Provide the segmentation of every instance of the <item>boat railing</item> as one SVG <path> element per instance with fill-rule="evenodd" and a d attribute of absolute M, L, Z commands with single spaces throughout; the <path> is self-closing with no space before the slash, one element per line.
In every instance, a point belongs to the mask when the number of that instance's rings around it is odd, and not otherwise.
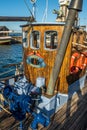
<path fill-rule="evenodd" d="M 13 69 L 0 73 L 0 76 L 2 76 L 9 73 L 13 71 L 15 71 L 15 69 Z"/>
<path fill-rule="evenodd" d="M 20 64 L 18 64 L 16 65 L 15 66 L 16 68 L 11 69 L 4 72 L 0 73 L 0 78 L 1 76 L 0 81 L 0 82 L 3 81 L 6 83 L 9 82 L 10 79 L 14 78 L 15 81 L 18 77 L 23 76 L 23 73 L 22 66 L 17 66 Z M 3 67 L 6 68 L 10 66 L 14 66 L 14 63 L 13 65 L 12 63 L 12 65 L 9 65 Z M 13 73 L 14 71 L 14 75 Z M 6 75 L 8 76 L 5 76 Z"/>

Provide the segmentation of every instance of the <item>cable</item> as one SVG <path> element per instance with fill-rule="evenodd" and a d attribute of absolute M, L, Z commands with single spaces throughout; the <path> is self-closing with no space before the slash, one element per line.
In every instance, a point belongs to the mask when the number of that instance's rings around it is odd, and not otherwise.
<path fill-rule="evenodd" d="M 33 17 L 34 17 L 26 1 L 27 0 L 24 0 L 24 2 L 28 10 L 32 16 Z"/>
<path fill-rule="evenodd" d="M 46 7 L 42 20 L 42 22 L 45 22 L 47 18 L 48 5 L 48 0 L 46 0 Z"/>

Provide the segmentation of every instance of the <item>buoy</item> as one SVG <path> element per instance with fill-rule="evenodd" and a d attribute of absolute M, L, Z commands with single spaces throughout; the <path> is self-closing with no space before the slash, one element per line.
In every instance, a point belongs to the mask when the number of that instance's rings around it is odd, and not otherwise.
<path fill-rule="evenodd" d="M 76 52 L 74 53 L 73 54 L 71 58 L 70 71 L 71 74 L 76 73 L 80 70 L 79 69 L 78 66 L 75 65 L 75 61 L 80 57 L 80 54 Z"/>

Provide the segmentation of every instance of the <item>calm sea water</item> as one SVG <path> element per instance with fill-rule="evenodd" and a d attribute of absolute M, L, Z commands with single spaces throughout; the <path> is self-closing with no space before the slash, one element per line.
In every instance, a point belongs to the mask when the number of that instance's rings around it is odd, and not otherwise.
<path fill-rule="evenodd" d="M 14 71 L 9 73 L 10 74 L 4 74 L 5 72 L 11 70 L 11 69 L 15 69 L 15 67 L 13 66 L 7 67 L 3 67 L 9 64 L 14 64 L 22 61 L 22 44 L 13 44 L 15 45 L 11 44 L 13 45 L 0 45 L 0 79 L 1 78 L 15 74 L 14 73 Z M 2 72 L 3 74 L 2 76 L 1 74 Z"/>

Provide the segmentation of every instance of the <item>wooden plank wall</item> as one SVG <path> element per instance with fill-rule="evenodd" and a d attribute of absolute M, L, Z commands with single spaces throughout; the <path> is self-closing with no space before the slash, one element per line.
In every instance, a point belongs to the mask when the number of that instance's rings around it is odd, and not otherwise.
<path fill-rule="evenodd" d="M 49 30 L 53 30 L 57 31 L 58 35 L 58 46 L 59 46 L 62 35 L 63 30 L 64 26 L 58 25 L 59 26 L 55 25 L 44 25 L 46 26 L 40 25 L 35 26 L 31 27 L 29 32 L 28 33 L 28 43 L 29 47 L 28 48 L 24 48 L 24 66 L 25 74 L 28 80 L 29 78 L 30 80 L 34 85 L 36 81 L 36 78 L 40 76 L 42 77 L 45 77 L 46 81 L 46 87 L 48 86 L 51 72 L 54 65 L 54 61 L 56 56 L 57 50 L 53 50 L 49 51 L 45 49 L 44 48 L 44 33 Z M 71 53 L 71 45 L 72 37 L 71 40 L 69 42 L 63 63 L 59 78 L 58 79 L 56 85 L 56 90 L 54 91 L 58 92 L 67 93 L 68 91 L 68 83 L 66 78 L 69 74 Z M 34 51 L 37 52 L 42 56 L 40 57 L 43 57 L 45 64 L 46 62 L 46 67 L 44 68 L 37 68 L 33 67 L 26 63 L 27 56 L 32 52 Z M 30 34 L 32 30 L 38 30 L 40 33 L 41 34 L 40 39 L 40 49 L 37 50 L 30 48 L 30 39 L 29 41 Z M 26 27 L 22 29 L 24 29 L 25 30 L 23 31 L 28 30 L 29 27 Z"/>
<path fill-rule="evenodd" d="M 45 49 L 44 48 L 44 33 L 49 30 L 53 30 L 57 31 L 58 35 L 58 45 L 59 47 L 61 37 L 62 35 L 63 30 L 64 26 L 51 25 L 47 26 L 49 25 L 42 26 L 44 25 L 39 25 L 35 26 L 32 26 L 29 31 L 28 34 L 28 43 L 29 47 L 27 48 L 28 49 L 24 48 L 24 62 L 25 74 L 28 79 L 29 77 L 31 81 L 34 85 L 36 81 L 36 78 L 39 76 L 43 77 L 42 76 L 46 78 L 46 86 L 47 88 L 50 76 L 51 71 L 54 64 L 55 56 L 56 56 L 57 50 L 49 51 Z M 36 68 L 31 66 L 26 63 L 27 56 L 32 52 L 34 51 L 40 54 L 42 58 L 43 58 L 45 63 L 46 63 L 46 67 L 44 68 Z M 32 30 L 38 30 L 40 33 L 40 48 L 37 50 L 30 48 L 30 34 Z M 29 27 L 27 27 L 23 28 L 24 32 L 26 29 L 27 31 Z"/>

